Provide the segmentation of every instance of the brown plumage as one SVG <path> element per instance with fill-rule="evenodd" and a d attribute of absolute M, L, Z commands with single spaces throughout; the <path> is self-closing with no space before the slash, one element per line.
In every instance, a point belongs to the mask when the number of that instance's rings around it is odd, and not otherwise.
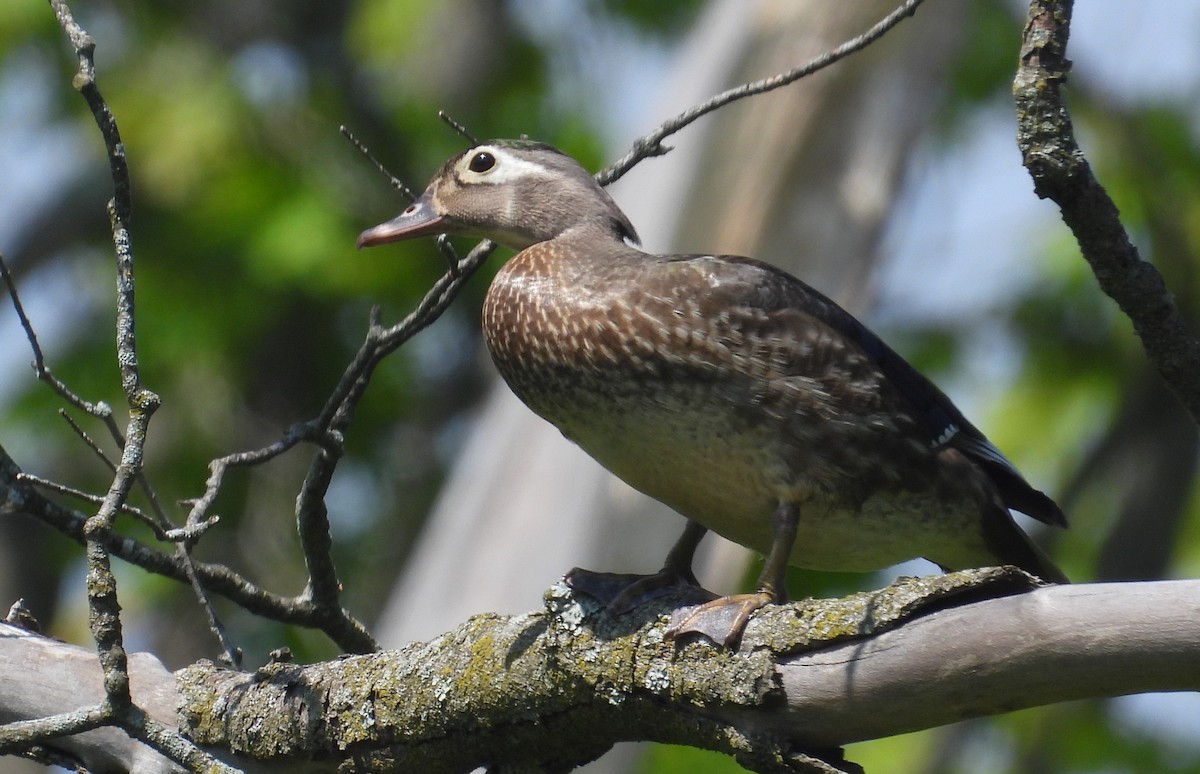
<path fill-rule="evenodd" d="M 525 403 L 627 483 L 676 509 L 693 522 L 660 572 L 623 593 L 617 605 L 659 585 L 691 580 L 691 555 L 705 527 L 768 555 L 758 593 L 716 600 L 676 622 L 674 632 L 699 631 L 725 642 L 735 641 L 752 610 L 782 597 L 786 564 L 832 570 L 873 570 L 922 555 L 947 569 L 1011 563 L 1052 582 L 1067 580 L 1012 521 L 1009 506 L 1050 524 L 1066 525 L 1058 506 L 1033 488 L 937 388 L 834 302 L 778 268 L 749 259 L 729 256 L 659 256 L 640 251 L 633 227 L 609 197 L 577 163 L 549 146 L 521 141 L 493 141 L 469 149 L 449 160 L 422 196 L 399 217 L 361 234 L 360 247 L 439 232 L 485 236 L 521 251 L 498 272 L 484 300 L 483 329 L 489 350 L 503 378 Z M 589 589 L 588 575 L 576 574 L 578 584 Z"/>

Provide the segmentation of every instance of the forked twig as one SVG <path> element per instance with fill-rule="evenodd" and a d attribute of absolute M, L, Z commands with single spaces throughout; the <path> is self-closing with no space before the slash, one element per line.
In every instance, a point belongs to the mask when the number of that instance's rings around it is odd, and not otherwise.
<path fill-rule="evenodd" d="M 663 140 L 679 131 L 701 117 L 735 101 L 774 90 L 812 74 L 864 48 L 877 40 L 905 18 L 913 15 L 924 0 L 906 0 L 901 5 L 865 32 L 827 52 L 794 69 L 729 89 L 663 123 L 653 131 L 635 140 L 627 154 L 595 175 L 600 185 L 610 185 L 644 159 L 669 153 L 670 148 L 662 144 Z"/>
<path fill-rule="evenodd" d="M 31 484 L 39 488 L 51 491 L 95 505 L 100 505 L 103 501 L 103 496 L 91 493 L 32 474 L 22 472 L 18 475 L 17 480 Z M 153 527 L 155 523 L 139 509 L 135 506 L 124 504 L 120 512 L 132 516 Z"/>

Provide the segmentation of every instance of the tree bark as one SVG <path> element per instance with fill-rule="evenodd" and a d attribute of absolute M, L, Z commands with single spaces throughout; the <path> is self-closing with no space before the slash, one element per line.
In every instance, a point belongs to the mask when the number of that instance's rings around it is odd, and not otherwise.
<path fill-rule="evenodd" d="M 357 771 L 469 771 L 478 766 L 563 771 L 600 755 L 616 742 L 636 739 L 685 744 L 726 752 L 752 771 L 853 772 L 838 750 L 843 744 L 1054 702 L 1149 691 L 1200 690 L 1200 580 L 1030 588 L 1027 576 L 996 569 L 901 580 L 884 589 L 836 600 L 811 600 L 769 608 L 753 618 L 738 650 L 728 650 L 704 641 L 665 642 L 662 634 L 675 599 L 660 599 L 614 617 L 560 583 L 546 592 L 546 610 L 518 616 L 480 615 L 428 643 L 313 665 L 275 663 L 253 673 L 234 672 L 203 661 L 172 675 L 150 656 L 134 656 L 133 698 L 157 719 L 173 725 L 235 767 L 264 770 L 330 771 L 347 762 Z M 0 683 L 8 686 L 0 712 L 5 720 L 48 715 L 100 697 L 95 654 L 4 626 L 0 631 Z M 164 760 L 161 768 L 121 766 L 121 756 L 145 755 L 146 749 L 115 732 L 92 732 L 66 741 L 81 758 L 130 770 L 171 771 Z"/>

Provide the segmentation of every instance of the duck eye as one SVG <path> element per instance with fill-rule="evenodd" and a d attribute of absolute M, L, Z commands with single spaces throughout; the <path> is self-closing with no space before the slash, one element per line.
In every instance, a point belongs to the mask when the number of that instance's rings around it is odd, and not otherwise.
<path fill-rule="evenodd" d="M 494 167 L 496 163 L 496 158 L 490 152 L 482 151 L 473 156 L 470 161 L 468 166 L 471 171 L 478 173 L 482 173 L 486 172 Z"/>

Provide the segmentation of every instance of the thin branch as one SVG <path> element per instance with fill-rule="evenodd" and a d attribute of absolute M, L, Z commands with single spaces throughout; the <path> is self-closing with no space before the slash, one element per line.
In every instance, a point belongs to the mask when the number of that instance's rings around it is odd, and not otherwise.
<path fill-rule="evenodd" d="M 796 68 L 770 77 L 744 84 L 721 93 L 665 122 L 650 133 L 635 140 L 627 154 L 595 175 L 600 185 L 608 185 L 616 181 L 644 159 L 665 154 L 672 148 L 662 145 L 663 140 L 679 131 L 701 117 L 737 100 L 775 90 L 821 70 L 875 42 L 906 17 L 913 16 L 923 0 L 906 0 L 901 5 L 864 33 Z"/>
<path fill-rule="evenodd" d="M 195 569 L 193 562 L 184 545 L 177 545 L 175 551 L 186 577 L 205 612 L 208 625 L 222 647 L 226 663 L 236 669 L 241 663 L 241 651 L 229 638 L 214 609 L 208 594 Z M 164 529 L 159 522 L 151 518 L 134 506 L 124 504 L 120 512 L 133 516 L 152 528 L 159 539 L 176 543 L 190 543 L 218 521 L 215 517 L 183 529 Z M 26 481 L 36 486 L 99 505 L 104 501 L 102 497 L 26 473 L 22 473 L 17 476 L 17 481 Z"/>
<path fill-rule="evenodd" d="M 240 663 L 240 650 L 230 642 L 192 565 L 188 547 L 217 521 L 216 517 L 197 522 L 182 529 L 175 528 L 167 516 L 153 488 L 142 470 L 137 470 L 136 480 L 149 499 L 156 518 L 152 518 L 139 509 L 125 502 L 120 503 L 117 512 L 131 515 L 149 526 L 160 540 L 177 543 L 176 551 L 186 575 L 205 612 L 210 628 L 221 645 L 228 663 L 235 666 Z M 34 368 L 40 380 L 50 385 L 56 393 L 73 405 L 101 419 L 120 449 L 124 447 L 125 439 L 116 424 L 109 404 L 102 402 L 94 403 L 84 400 L 51 374 L 32 325 L 21 303 L 14 281 L 0 254 L 0 271 L 35 357 Z M 108 496 L 98 496 L 30 474 L 21 473 L 19 479 L 102 507 Z M 83 442 L 112 473 L 117 474 L 117 466 L 95 440 L 64 410 L 59 410 L 60 415 Z"/>
<path fill-rule="evenodd" d="M 340 456 L 322 449 L 315 454 L 302 483 L 296 506 L 297 529 L 309 578 L 303 597 L 336 615 L 341 611 L 339 599 L 342 588 L 332 556 L 332 535 L 325 498 Z"/>
<path fill-rule="evenodd" d="M 61 494 L 95 505 L 99 505 L 105 500 L 103 496 L 94 494 L 32 474 L 22 472 L 17 479 L 29 483 L 35 486 Z M 120 512 L 134 517 L 153 528 L 157 527 L 154 521 L 138 508 L 128 504 L 124 504 Z M 166 535 L 158 535 L 161 539 L 166 539 Z"/>
<path fill-rule="evenodd" d="M 342 649 L 349 652 L 366 652 L 377 649 L 378 645 L 361 623 L 355 622 L 351 625 L 327 626 L 327 615 L 310 602 L 269 592 L 223 565 L 192 561 L 197 577 L 206 589 L 222 596 L 249 612 L 267 619 L 323 631 Z M 24 474 L 4 449 L 0 446 L 0 517 L 23 514 L 42 522 L 81 545 L 85 545 L 84 528 L 88 516 L 45 498 L 23 479 Z M 104 547 L 110 554 L 152 573 L 186 583 L 190 579 L 178 554 L 172 555 L 119 535 L 110 534 Z"/>
<path fill-rule="evenodd" d="M 141 447 L 129 449 L 108 404 L 86 402 L 50 373 L 32 325 L 21 304 L 14 281 L 0 255 L 0 270 L 35 357 L 34 367 L 39 377 L 67 401 L 102 420 L 119 448 L 138 457 L 138 463 L 122 470 L 66 411 L 59 412 L 77 435 L 114 474 L 114 488 L 97 503 L 101 507 L 96 517 L 106 519 L 109 525 L 98 529 L 110 531 L 115 513 L 128 513 L 148 524 L 161 539 L 177 542 L 176 552 L 228 662 L 236 667 L 240 662 L 240 651 L 231 643 L 191 565 L 189 545 L 216 521 L 208 520 L 178 531 L 167 516 L 140 463 Z M 130 430 L 137 428 L 138 438 L 144 438 L 146 425 L 158 402 L 157 396 L 141 388 L 137 368 L 134 329 L 133 262 L 126 222 L 130 208 L 128 171 L 116 122 L 95 84 L 92 57 L 94 42 L 75 21 L 65 3 L 51 2 L 58 20 L 74 46 L 81 65 L 73 85 L 85 96 L 104 137 L 114 184 L 114 198 L 109 207 L 118 266 L 118 360 L 132 412 Z M 131 476 L 144 491 L 157 521 L 126 503 L 130 486 L 125 482 Z M 59 490 L 92 499 L 83 493 L 63 487 Z M 123 489 L 125 493 L 113 499 L 113 490 Z"/>
<path fill-rule="evenodd" d="M 234 643 L 216 612 L 207 589 L 202 582 L 194 561 L 191 557 L 187 546 L 194 537 L 204 531 L 193 528 L 185 528 L 184 532 L 188 537 L 188 543 L 180 542 L 175 546 L 175 553 L 190 585 L 205 615 L 207 625 L 221 647 L 225 664 L 233 669 L 241 669 L 243 653 L 241 648 Z M 215 520 L 209 520 L 208 525 L 216 524 Z"/>
<path fill-rule="evenodd" d="M 485 239 L 434 284 L 413 312 L 394 326 L 383 328 L 378 324 L 378 312 L 374 310 L 366 339 L 332 393 L 315 425 L 340 438 L 351 423 L 357 403 L 365 392 L 375 368 L 384 358 L 439 317 L 496 247 Z M 341 589 L 330 553 L 332 539 L 324 500 L 341 451 L 322 447 L 310 464 L 296 505 L 297 523 L 310 580 L 303 599 L 314 603 L 328 614 L 323 628 L 336 627 L 341 638 L 353 636 L 361 626 L 338 603 Z"/>
<path fill-rule="evenodd" d="M 58 413 L 76 435 L 93 453 L 110 472 L 115 474 L 117 470 L 117 464 L 110 459 L 107 454 L 91 436 L 64 410 L 60 409 Z"/>
<path fill-rule="evenodd" d="M 365 652 L 377 649 L 378 645 L 364 625 L 341 607 L 339 602 L 340 588 L 331 556 L 332 540 L 322 498 L 334 471 L 329 461 L 340 458 L 342 441 L 340 433 L 320 430 L 313 422 L 294 424 L 281 439 L 261 449 L 230 454 L 212 461 L 204 495 L 192 501 L 187 521 L 189 528 L 202 524 L 220 491 L 226 473 L 230 468 L 262 464 L 284 453 L 304 440 L 320 447 L 313 464 L 320 462 L 319 477 L 309 472 L 297 501 L 298 531 L 310 579 L 303 595 L 288 601 L 284 607 L 290 612 L 298 606 L 310 612 L 305 624 L 323 631 L 340 646 L 352 652 Z M 200 589 L 200 582 L 193 579 L 193 585 Z"/>
<path fill-rule="evenodd" d="M 364 341 L 351 364 L 347 367 L 317 420 L 318 424 L 343 433 L 352 421 L 354 409 L 368 385 L 373 370 L 383 358 L 397 349 L 441 316 L 461 291 L 469 279 L 484 263 L 496 248 L 495 243 L 485 240 L 477 244 L 457 265 L 454 270 L 443 275 L 437 280 L 411 313 L 398 323 L 386 328 L 379 325 L 377 320 L 373 322 Z"/>
<path fill-rule="evenodd" d="M 230 468 L 252 466 L 265 463 L 284 453 L 306 439 L 317 443 L 319 438 L 311 423 L 298 423 L 290 427 L 282 438 L 269 445 L 256 450 L 237 452 L 212 460 L 209 464 L 210 475 L 205 484 L 205 490 L 202 496 L 184 502 L 191 507 L 186 521 L 188 525 L 198 524 L 206 518 L 223 484 L 225 475 Z M 328 443 L 333 443 L 333 439 L 324 439 Z"/>
<path fill-rule="evenodd" d="M 338 130 L 343 136 L 349 142 L 382 174 L 389 179 L 391 186 L 400 192 L 410 202 L 416 199 L 416 194 L 399 178 L 390 172 L 383 163 L 376 158 L 365 145 L 353 133 L 347 126 L 341 125 Z"/>
<path fill-rule="evenodd" d="M 138 442 L 127 444 L 111 486 L 96 514 L 88 519 L 84 528 L 88 566 L 87 591 L 90 615 L 89 621 L 104 672 L 106 697 L 118 715 L 131 707 L 127 666 L 115 582 L 104 543 L 111 534 L 112 521 L 123 505 L 134 478 L 133 473 L 140 465 L 140 442 L 144 427 L 134 427 Z M 135 396 L 136 356 L 132 354 L 131 285 L 128 238 L 124 225 L 128 212 L 128 173 L 115 123 L 96 86 L 93 56 L 95 45 L 89 34 L 76 23 L 68 6 L 61 0 L 50 0 L 58 22 L 74 48 L 79 66 L 72 85 L 86 98 L 107 147 L 116 196 L 109 209 L 118 263 L 118 361 L 131 405 Z M 137 414 L 148 418 L 148 411 Z"/>
<path fill-rule="evenodd" d="M 91 415 L 103 418 L 110 418 L 112 414 L 111 406 L 104 402 L 91 403 L 70 390 L 62 381 L 55 377 L 46 364 L 44 354 L 32 325 L 22 305 L 17 289 L 2 252 L 0 252 L 0 275 L 8 291 L 14 308 L 34 355 L 32 366 L 38 379 L 46 383 L 64 400 Z"/>
<path fill-rule="evenodd" d="M 10 722 L 0 726 L 0 755 L 14 753 L 33 744 L 55 737 L 81 733 L 113 723 L 112 708 L 105 701 L 94 706 L 82 708 L 69 712 L 33 719 Z"/>
<path fill-rule="evenodd" d="M 120 513 L 132 516 L 153 530 L 156 537 L 164 542 L 177 543 L 194 541 L 219 521 L 219 517 L 214 516 L 189 527 L 164 529 L 160 523 L 135 506 L 126 503 L 122 507 Z M 103 504 L 104 496 L 91 493 L 32 474 L 23 472 L 18 475 L 17 481 L 27 482 L 41 489 L 51 491 L 96 505 Z"/>
<path fill-rule="evenodd" d="M 465 125 L 455 119 L 446 111 L 440 109 L 437 114 L 439 118 L 471 145 L 474 146 L 479 144 L 479 140 L 466 129 Z"/>
<path fill-rule="evenodd" d="M 1077 142 L 1062 92 L 1071 65 L 1066 56 L 1073 2 L 1069 0 L 1034 0 L 1030 4 L 1020 52 L 1020 63 L 1013 87 L 1018 125 L 1018 143 L 1038 196 L 1051 199 L 1060 207 L 1062 217 L 1073 233 L 1102 290 L 1114 300 L 1131 321 L 1149 358 L 1195 420 L 1200 424 L 1200 342 L 1177 307 L 1159 271 L 1150 263 L 1142 260 L 1121 223 L 1117 207 L 1096 178 Z"/>
<path fill-rule="evenodd" d="M 176 728 L 163 725 L 139 710 L 133 722 L 123 724 L 123 728 L 135 739 L 139 740 L 173 761 L 193 771 L 215 774 L 243 774 L 243 770 L 231 767 L 196 745 L 180 734 Z"/>

